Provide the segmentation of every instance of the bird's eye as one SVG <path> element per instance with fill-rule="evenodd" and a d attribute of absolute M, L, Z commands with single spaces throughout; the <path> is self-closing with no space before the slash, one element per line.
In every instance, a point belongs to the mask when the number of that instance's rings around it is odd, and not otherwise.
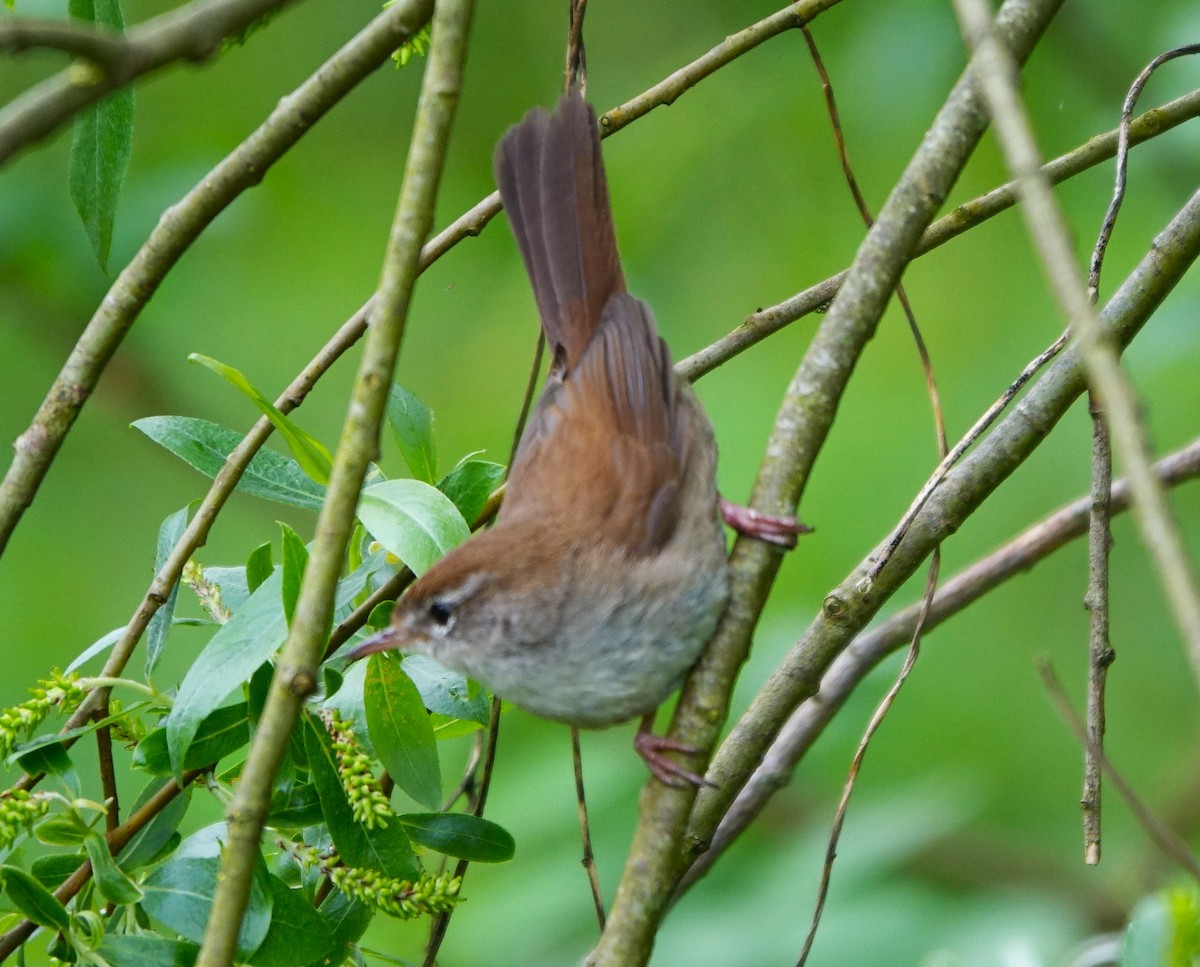
<path fill-rule="evenodd" d="M 433 601 L 428 608 L 428 613 L 431 618 L 438 626 L 447 627 L 450 623 L 453 617 L 453 611 L 450 605 L 443 601 Z"/>

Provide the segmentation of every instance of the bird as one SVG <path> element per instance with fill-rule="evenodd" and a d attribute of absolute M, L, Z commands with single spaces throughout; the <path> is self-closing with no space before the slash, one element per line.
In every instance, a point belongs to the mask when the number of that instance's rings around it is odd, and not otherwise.
<path fill-rule="evenodd" d="M 536 715 L 579 728 L 601 728 L 641 717 L 634 745 L 655 777 L 668 785 L 703 784 L 704 778 L 669 754 L 696 754 L 698 749 L 653 733 L 654 711 L 678 687 L 713 634 L 729 600 L 730 584 L 723 520 L 787 547 L 804 525 L 723 503 L 716 486 L 717 449 L 711 424 L 690 385 L 674 373 L 671 356 L 647 304 L 628 293 L 617 245 L 595 113 L 576 87 L 562 96 L 552 113 L 536 107 L 504 135 L 494 154 L 494 170 L 503 204 L 532 287 L 551 361 L 546 383 L 517 446 L 497 522 L 452 550 L 420 577 L 397 602 L 388 627 L 350 651 L 351 660 L 389 649 L 419 652 L 490 687 L 495 694 Z"/>

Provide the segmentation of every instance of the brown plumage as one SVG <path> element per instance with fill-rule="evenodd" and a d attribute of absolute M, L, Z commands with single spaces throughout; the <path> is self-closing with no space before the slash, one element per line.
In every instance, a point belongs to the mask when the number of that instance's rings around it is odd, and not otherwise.
<path fill-rule="evenodd" d="M 669 354 L 646 304 L 627 294 L 618 254 L 594 113 L 576 91 L 563 96 L 552 115 L 536 109 L 505 136 L 496 150 L 495 175 L 533 290 L 553 362 L 547 384 L 533 411 L 510 470 L 508 489 L 497 525 L 457 548 L 420 578 L 397 604 L 391 627 L 354 651 L 355 657 L 392 647 L 416 649 L 483 682 L 501 696 L 539 715 L 580 726 L 602 726 L 652 712 L 680 682 L 711 634 L 726 604 L 728 576 L 714 475 L 716 453 L 711 428 L 691 388 L 675 378 Z M 663 741 L 639 733 L 639 750 L 665 782 L 698 778 L 662 756 Z"/>

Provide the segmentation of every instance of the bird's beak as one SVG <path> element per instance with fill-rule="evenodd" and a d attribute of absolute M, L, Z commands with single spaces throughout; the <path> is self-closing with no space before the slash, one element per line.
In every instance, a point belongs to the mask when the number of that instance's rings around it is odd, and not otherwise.
<path fill-rule="evenodd" d="M 410 638 L 399 631 L 394 625 L 390 625 L 362 642 L 347 653 L 346 657 L 349 662 L 353 662 L 374 653 L 401 647 L 407 643 Z"/>

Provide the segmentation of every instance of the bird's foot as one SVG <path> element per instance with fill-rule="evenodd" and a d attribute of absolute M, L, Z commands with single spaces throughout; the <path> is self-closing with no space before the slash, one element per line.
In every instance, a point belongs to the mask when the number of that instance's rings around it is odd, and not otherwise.
<path fill-rule="evenodd" d="M 725 522 L 738 533 L 765 541 L 790 550 L 795 547 L 799 535 L 812 532 L 813 529 L 792 516 L 772 515 L 733 503 L 721 497 L 720 509 Z"/>
<path fill-rule="evenodd" d="M 714 785 L 702 776 L 688 769 L 667 756 L 666 752 L 675 752 L 691 755 L 701 754 L 704 750 L 665 736 L 659 736 L 653 733 L 653 712 L 644 718 L 634 739 L 635 749 L 645 762 L 652 775 L 665 785 L 681 788 L 691 785 L 697 787 Z"/>

